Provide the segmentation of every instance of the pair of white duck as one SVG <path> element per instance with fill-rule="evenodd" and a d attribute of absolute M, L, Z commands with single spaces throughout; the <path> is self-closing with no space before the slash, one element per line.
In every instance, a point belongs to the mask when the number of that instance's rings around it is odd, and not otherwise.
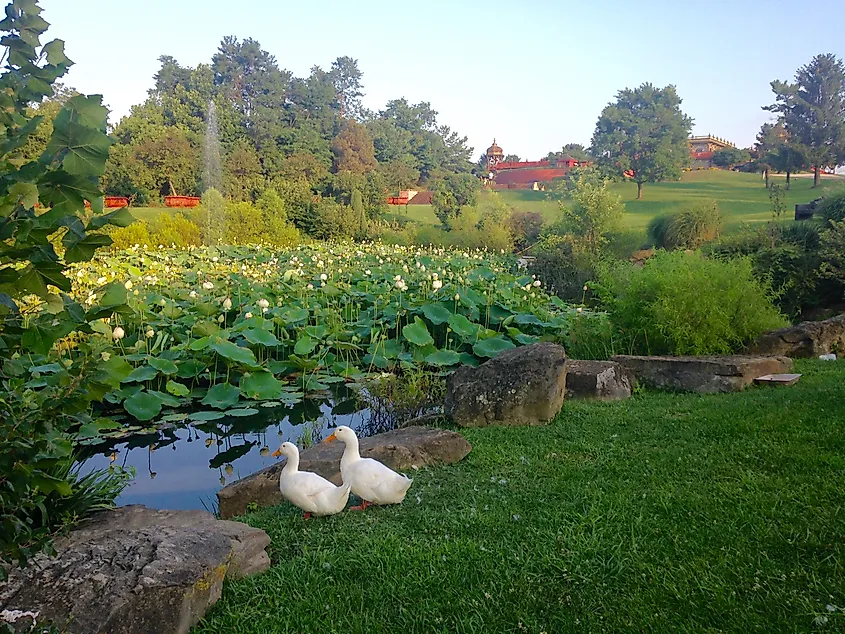
<path fill-rule="evenodd" d="M 350 427 L 340 426 L 325 440 L 330 443 L 338 439 L 345 444 L 340 466 L 343 485 L 336 486 L 316 473 L 299 470 L 299 450 L 293 443 L 285 442 L 272 456 L 285 456 L 287 461 L 281 472 L 279 486 L 283 497 L 304 511 L 304 517 L 332 515 L 341 512 L 346 506 L 350 491 L 364 500 L 360 506 L 350 507 L 350 510 L 363 510 L 372 505 L 398 504 L 402 502 L 413 480 L 392 470 L 377 460 L 360 457 L 358 437 Z"/>

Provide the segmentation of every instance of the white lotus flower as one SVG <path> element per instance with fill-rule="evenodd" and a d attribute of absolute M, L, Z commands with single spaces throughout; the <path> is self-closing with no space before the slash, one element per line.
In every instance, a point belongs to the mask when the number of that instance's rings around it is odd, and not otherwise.
<path fill-rule="evenodd" d="M 539 287 L 541 286 L 541 282 L 540 280 L 536 280 L 533 282 L 533 286 L 535 287 Z"/>
<path fill-rule="evenodd" d="M 460 296 L 461 295 L 457 294 L 455 296 L 455 301 L 459 301 L 460 300 Z"/>
<path fill-rule="evenodd" d="M 582 307 L 578 307 L 576 310 L 576 312 L 580 314 L 581 312 L 582 314 Z"/>
<path fill-rule="evenodd" d="M 207 290 L 210 290 L 214 288 L 214 284 L 212 282 L 208 281 L 202 284 L 202 287 Z"/>
<path fill-rule="evenodd" d="M 115 340 L 120 340 L 124 338 L 125 336 L 125 332 L 123 328 L 119 326 L 113 330 L 113 331 L 112 335 Z"/>
<path fill-rule="evenodd" d="M 439 279 L 437 278 L 439 277 L 437 272 L 433 272 L 435 273 L 432 273 L 432 278 L 435 280 Z"/>
<path fill-rule="evenodd" d="M 306 290 L 313 290 L 314 288 L 313 284 L 309 283 L 306 288 L 308 289 Z"/>
<path fill-rule="evenodd" d="M 585 292 L 588 290 L 588 286 L 585 284 L 583 288 L 583 292 L 584 290 Z"/>
<path fill-rule="evenodd" d="M 328 278 L 327 274 L 324 273 L 320 275 L 320 280 L 322 281 L 326 281 Z"/>
<path fill-rule="evenodd" d="M 401 275 L 396 275 L 394 278 L 395 281 L 400 281 L 402 279 Z"/>
<path fill-rule="evenodd" d="M 218 320 L 219 323 L 224 323 L 225 319 L 225 317 L 222 313 L 221 315 L 219 315 L 217 320 Z"/>
<path fill-rule="evenodd" d="M 133 286 L 133 284 L 131 280 L 129 280 L 125 282 L 124 286 L 126 290 L 131 290 Z"/>
<path fill-rule="evenodd" d="M 263 309 L 267 309 L 269 306 L 269 301 L 263 298 L 262 298 L 257 303 L 259 307 Z"/>
<path fill-rule="evenodd" d="M 368 269 L 364 271 L 365 276 L 369 276 L 371 275 L 371 271 Z"/>
<path fill-rule="evenodd" d="M 443 287 L 442 286 L 442 282 L 438 280 L 434 280 L 432 283 L 432 286 L 434 290 L 438 290 Z"/>
<path fill-rule="evenodd" d="M 159 300 L 159 305 L 163 307 L 165 307 L 167 304 L 166 300 L 163 298 Z"/>
<path fill-rule="evenodd" d="M 97 284 L 104 284 L 107 280 L 107 278 L 102 276 L 97 279 Z"/>
<path fill-rule="evenodd" d="M 197 292 L 192 290 L 189 294 L 189 297 L 192 298 L 192 299 L 197 297 Z"/>
<path fill-rule="evenodd" d="M 253 316 L 254 315 L 250 312 L 248 312 L 244 315 L 245 319 L 251 319 Z"/>
<path fill-rule="evenodd" d="M 231 299 L 228 297 L 226 298 L 225 298 L 222 304 L 223 307 L 226 312 L 232 308 L 232 303 Z"/>
<path fill-rule="evenodd" d="M 145 334 L 147 338 L 151 338 L 155 335 L 155 331 L 151 328 L 147 330 Z"/>

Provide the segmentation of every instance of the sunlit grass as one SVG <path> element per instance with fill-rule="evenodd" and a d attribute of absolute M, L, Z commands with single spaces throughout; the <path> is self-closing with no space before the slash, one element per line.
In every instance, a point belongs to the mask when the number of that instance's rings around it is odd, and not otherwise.
<path fill-rule="evenodd" d="M 799 362 L 802 381 L 789 388 L 754 388 L 740 394 L 702 396 L 646 393 L 625 402 L 606 404 L 568 402 L 555 424 L 545 428 L 494 428 L 464 431 L 474 450 L 461 464 L 419 471 L 404 505 L 308 521 L 287 504 L 246 517 L 247 522 L 270 533 L 272 568 L 264 575 L 230 584 L 197 632 L 794 632 L 811 631 L 826 617 L 828 632 L 845 630 L 843 475 L 845 471 L 845 368 L 839 363 Z"/>

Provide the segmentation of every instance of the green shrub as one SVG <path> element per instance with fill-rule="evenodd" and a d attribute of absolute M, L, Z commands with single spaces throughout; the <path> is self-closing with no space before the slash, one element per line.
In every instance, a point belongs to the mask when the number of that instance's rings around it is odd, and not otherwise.
<path fill-rule="evenodd" d="M 694 249 L 718 237 L 723 227 L 723 221 L 721 213 L 715 201 L 696 203 L 686 209 L 677 212 L 656 217 L 649 223 L 648 234 L 656 247 L 668 249 Z"/>
<path fill-rule="evenodd" d="M 542 233 L 544 222 L 543 216 L 537 212 L 519 211 L 515 211 L 507 218 L 507 225 L 513 237 L 515 250 L 521 251 L 526 249 L 537 241 Z"/>
<path fill-rule="evenodd" d="M 838 280 L 822 274 L 823 263 L 820 242 L 820 225 L 814 221 L 793 223 L 774 223 L 747 229 L 725 237 L 718 242 L 708 246 L 708 253 L 721 258 L 748 256 L 753 263 L 754 271 L 758 278 L 767 279 L 775 295 L 775 304 L 792 319 L 797 319 L 807 311 L 827 308 L 840 302 L 845 291 L 845 280 Z"/>
<path fill-rule="evenodd" d="M 840 301 L 845 293 L 845 220 L 831 222 L 829 228 L 820 235 L 820 248 L 821 262 L 820 269 L 825 278 L 833 281 L 840 288 Z"/>
<path fill-rule="evenodd" d="M 768 284 L 755 275 L 751 261 L 747 258 L 724 260 L 704 257 L 701 253 L 660 252 L 641 268 L 623 263 L 601 273 L 599 292 L 618 337 L 635 351 L 646 354 L 700 355 L 734 353 L 765 331 L 784 326 L 787 322 L 772 302 L 773 296 Z"/>
<path fill-rule="evenodd" d="M 818 217 L 823 221 L 827 223 L 845 221 L 845 190 L 840 190 L 825 196 L 817 213 Z"/>
<path fill-rule="evenodd" d="M 249 202 L 227 202 L 225 206 L 226 234 L 225 243 L 230 244 L 259 244 L 265 241 L 262 212 L 256 206 Z"/>
<path fill-rule="evenodd" d="M 596 269 L 600 258 L 589 251 L 583 242 L 572 236 L 549 235 L 545 236 L 532 248 L 531 253 L 535 258 L 530 267 L 547 289 L 565 301 L 572 303 L 581 303 L 591 296 L 583 287 L 596 276 Z"/>
<path fill-rule="evenodd" d="M 137 221 L 127 227 L 120 228 L 112 227 L 107 228 L 105 232 L 112 238 L 112 248 L 118 250 L 122 250 L 130 248 L 137 244 L 141 246 L 153 244 L 149 231 L 148 225 L 145 222 Z"/>
<path fill-rule="evenodd" d="M 189 246 L 197 246 L 201 244 L 200 228 L 193 222 L 180 213 L 173 214 L 162 213 L 150 222 L 150 246 L 161 245 L 167 247 L 183 248 Z"/>

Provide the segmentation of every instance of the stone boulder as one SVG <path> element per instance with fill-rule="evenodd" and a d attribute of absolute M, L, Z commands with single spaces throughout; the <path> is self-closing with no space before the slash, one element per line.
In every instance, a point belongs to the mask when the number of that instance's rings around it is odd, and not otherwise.
<path fill-rule="evenodd" d="M 824 354 L 845 352 L 845 313 L 823 321 L 811 322 L 802 322 L 797 325 L 765 333 L 758 338 L 748 349 L 750 354 L 773 355 L 780 355 L 797 358 L 814 358 Z"/>
<path fill-rule="evenodd" d="M 0 583 L 0 609 L 37 612 L 39 621 L 49 621 L 70 634 L 136 634 L 149 632 L 159 634 L 186 634 L 221 596 L 224 578 L 237 578 L 265 571 L 271 563 L 265 549 L 270 541 L 266 532 L 235 522 L 218 520 L 206 511 L 172 511 L 148 509 L 142 506 L 127 506 L 99 513 L 90 521 L 57 541 L 55 556 L 40 556 L 25 569 L 14 569 L 6 583 Z M 31 621 L 22 618 L 16 625 L 19 631 L 26 631 Z"/>
<path fill-rule="evenodd" d="M 552 420 L 559 413 L 564 401 L 566 388 L 567 358 L 563 347 L 552 343 L 538 343 L 507 350 L 478 367 L 462 366 L 448 377 L 444 411 L 459 425 L 465 427 L 481 427 L 495 424 L 506 425 L 538 425 Z"/>
<path fill-rule="evenodd" d="M 360 439 L 360 452 L 362 456 L 377 459 L 392 468 L 400 471 L 438 464 L 450 464 L 458 462 L 470 452 L 471 446 L 462 436 L 452 431 L 427 427 L 412 426 Z M 282 500 L 279 488 L 279 477 L 285 462 L 284 458 L 281 461 L 225 487 L 218 492 L 219 513 L 222 518 L 230 518 L 244 513 L 252 502 L 259 508 L 280 504 Z M 321 443 L 302 452 L 300 458 L 300 470 L 315 472 L 338 485 L 342 483 L 340 472 L 340 460 L 345 446 L 341 443 Z"/>
<path fill-rule="evenodd" d="M 753 383 L 754 379 L 767 374 L 780 374 L 787 373 L 794 367 L 791 359 L 783 357 L 717 356 L 703 357 L 633 356 L 618 355 L 612 358 L 634 375 L 637 381 L 647 386 L 664 390 L 703 393 L 718 393 L 740 391 Z"/>
<path fill-rule="evenodd" d="M 569 360 L 567 364 L 566 387 L 566 398 L 589 399 L 608 401 L 625 399 L 631 397 L 633 385 L 635 381 L 632 373 L 617 362 L 611 361 L 593 361 Z"/>

